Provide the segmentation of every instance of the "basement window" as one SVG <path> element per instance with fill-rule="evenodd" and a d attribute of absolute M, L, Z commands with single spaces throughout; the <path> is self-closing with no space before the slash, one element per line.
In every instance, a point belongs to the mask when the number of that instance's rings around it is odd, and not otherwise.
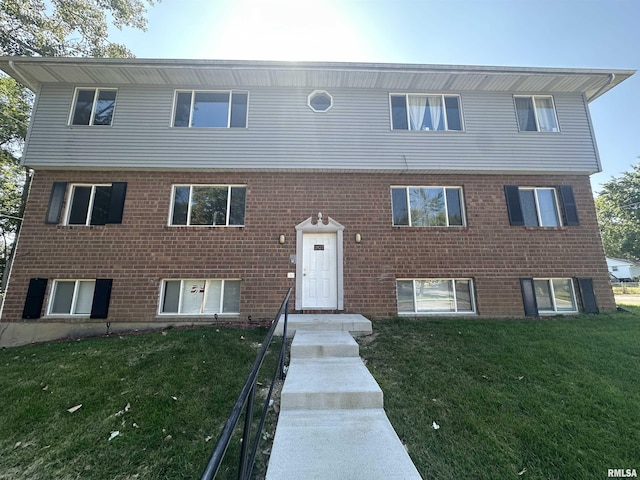
<path fill-rule="evenodd" d="M 179 280 L 167 280 L 163 281 L 159 314 L 195 315 L 232 314 L 238 314 L 240 309 L 240 280 L 191 279 L 183 279 Z"/>
<path fill-rule="evenodd" d="M 402 279 L 396 281 L 397 287 L 397 305 L 399 314 L 417 314 L 421 313 L 430 314 L 455 313 L 466 314 L 475 313 L 475 307 L 473 287 L 473 281 L 469 279 Z"/>

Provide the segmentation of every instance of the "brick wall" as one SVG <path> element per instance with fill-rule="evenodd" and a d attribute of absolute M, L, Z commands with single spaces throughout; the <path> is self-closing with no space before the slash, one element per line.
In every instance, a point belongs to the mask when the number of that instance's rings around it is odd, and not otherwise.
<path fill-rule="evenodd" d="M 474 278 L 478 314 L 484 316 L 523 316 L 519 277 L 592 277 L 599 308 L 605 311 L 615 308 L 597 225 L 588 176 L 474 175 L 428 175 L 308 172 L 304 173 L 264 172 L 39 171 L 35 174 L 3 313 L 3 322 L 20 321 L 29 279 L 37 276 L 52 279 L 113 278 L 109 320 L 116 322 L 159 321 L 157 314 L 160 283 L 162 278 L 242 278 L 240 320 L 272 318 L 287 287 L 295 284 L 286 274 L 296 269 L 288 260 L 296 252 L 295 225 L 320 212 L 344 225 L 344 310 L 382 318 L 396 314 L 395 278 Z M 50 225 L 43 223 L 53 181 L 99 183 L 128 182 L 123 223 L 89 227 Z M 173 183 L 247 184 L 246 227 L 167 227 Z M 412 228 L 392 226 L 390 186 L 463 186 L 467 226 L 463 228 Z M 528 186 L 573 185 L 580 221 L 580 226 L 553 228 L 510 227 L 503 188 L 505 184 Z M 279 234 L 286 234 L 286 244 L 278 244 Z M 354 242 L 356 232 L 363 236 L 360 245 Z M 39 322 L 61 320 L 44 316 Z"/>

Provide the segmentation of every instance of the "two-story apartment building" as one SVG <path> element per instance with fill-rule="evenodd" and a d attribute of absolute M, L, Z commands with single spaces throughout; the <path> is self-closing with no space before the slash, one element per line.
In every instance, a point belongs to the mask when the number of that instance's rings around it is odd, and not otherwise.
<path fill-rule="evenodd" d="M 399 315 L 515 316 L 607 311 L 615 308 L 595 215 L 589 175 L 601 169 L 587 104 L 631 75 L 632 71 L 388 64 L 118 59 L 0 58 L 0 68 L 37 92 L 23 163 L 35 170 L 2 315 L 5 336 L 28 341 L 105 328 L 147 326 L 197 322 L 270 320 L 288 286 L 295 287 L 294 311 L 355 312 L 378 318 Z"/>

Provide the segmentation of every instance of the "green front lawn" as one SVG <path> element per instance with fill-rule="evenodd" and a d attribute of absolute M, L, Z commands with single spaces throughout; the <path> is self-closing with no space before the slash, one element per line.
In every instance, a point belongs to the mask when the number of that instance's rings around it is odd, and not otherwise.
<path fill-rule="evenodd" d="M 485 479 L 605 479 L 610 468 L 640 469 L 640 307 L 627 307 L 633 313 L 524 320 L 442 319 L 397 319 L 374 323 L 375 339 L 361 339 L 361 355 L 383 390 L 388 416 L 424 478 L 447 479 L 462 478 Z M 433 429 L 433 421 L 441 428 Z"/>
<path fill-rule="evenodd" d="M 174 329 L 131 336 L 85 339 L 0 350 L 0 391 L 3 397 L 0 412 L 0 479 L 170 479 L 199 478 L 256 357 L 265 329 L 246 330 L 225 328 L 201 328 L 192 330 Z M 236 469 L 239 437 L 230 448 L 219 478 L 238 478 L 226 472 Z M 268 386 L 276 353 L 269 352 L 260 379 Z M 72 414 L 66 410 L 81 404 L 80 408 Z"/>
<path fill-rule="evenodd" d="M 608 468 L 640 468 L 640 307 L 627 307 L 633 313 L 524 320 L 448 319 L 396 319 L 374 322 L 374 336 L 360 339 L 362 356 L 384 391 L 386 411 L 424 479 L 606 479 Z M 214 327 L 78 340 L 0 350 L 2 406 L 0 413 L 0 479 L 171 479 L 198 478 L 255 358 L 266 330 L 244 330 Z M 234 478 L 239 439 L 236 435 L 219 479 Z M 260 379 L 266 387 L 272 371 L 267 365 Z M 266 445 L 257 454 L 264 464 Z M 266 358 L 273 366 L 275 351 Z M 73 414 L 66 410 L 82 404 Z"/>

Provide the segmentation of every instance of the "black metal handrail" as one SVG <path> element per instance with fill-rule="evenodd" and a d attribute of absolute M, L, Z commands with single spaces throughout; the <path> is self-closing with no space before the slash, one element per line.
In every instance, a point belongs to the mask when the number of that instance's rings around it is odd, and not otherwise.
<path fill-rule="evenodd" d="M 238 476 L 238 480 L 248 480 L 252 472 L 256 454 L 259 444 L 276 378 L 284 379 L 284 369 L 288 314 L 288 302 L 293 288 L 289 288 L 265 338 L 253 366 L 218 440 L 200 480 L 212 480 L 216 476 L 241 415 L 242 409 L 246 406 L 244 427 Z M 279 358 L 264 405 L 257 431 L 251 448 L 251 427 L 253 415 L 253 407 L 258 373 L 260 369 L 275 332 L 278 322 L 284 312 L 284 320 L 282 342 Z"/>

